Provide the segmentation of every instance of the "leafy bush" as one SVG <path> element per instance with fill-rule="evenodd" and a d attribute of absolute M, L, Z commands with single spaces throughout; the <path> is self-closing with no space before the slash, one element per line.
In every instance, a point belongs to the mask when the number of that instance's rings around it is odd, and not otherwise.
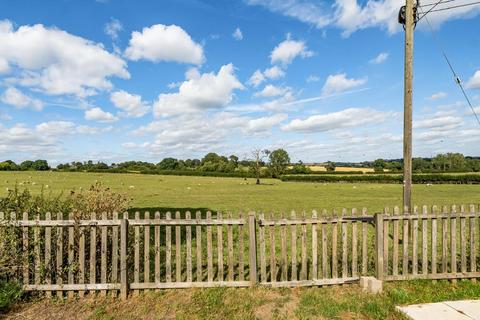
<path fill-rule="evenodd" d="M 21 190 L 16 187 L 4 198 L 0 198 L 0 212 L 4 212 L 4 218 L 8 221 L 12 217 L 11 213 L 16 213 L 17 219 L 22 217 L 24 212 L 28 213 L 28 219 L 44 218 L 48 211 L 55 216 L 57 212 L 62 212 L 64 219 L 73 213 L 73 220 L 90 219 L 92 211 L 96 213 L 98 218 L 104 211 L 111 218 L 113 212 L 125 212 L 129 207 L 129 199 L 123 194 L 116 193 L 98 183 L 86 190 L 78 192 L 73 191 L 65 196 L 61 194 L 54 196 L 42 192 L 37 195 L 32 195 L 27 189 Z M 21 295 L 21 291 L 17 290 L 13 281 L 22 277 L 22 267 L 25 257 L 22 251 L 22 228 L 8 225 L 0 227 L 0 309 L 6 308 Z M 78 243 L 80 235 L 80 227 L 74 226 L 75 243 Z M 40 268 L 47 273 L 52 266 L 45 265 Z M 65 261 L 64 264 L 76 272 L 76 268 Z M 40 237 L 38 245 L 42 248 L 44 239 Z M 29 252 L 28 260 L 33 261 L 33 252 Z M 64 233 L 64 243 L 68 243 L 67 233 Z M 78 252 L 74 252 L 75 257 L 73 261 L 78 261 Z M 31 243 L 32 246 L 38 243 Z"/>
<path fill-rule="evenodd" d="M 403 183 L 403 177 L 400 175 L 376 175 L 370 174 L 372 175 L 285 175 L 281 177 L 282 181 L 313 182 L 352 182 L 389 183 Z M 453 175 L 447 174 L 423 174 L 419 175 L 413 175 L 412 179 L 413 183 L 420 184 L 480 184 L 480 175 L 476 174 Z"/>

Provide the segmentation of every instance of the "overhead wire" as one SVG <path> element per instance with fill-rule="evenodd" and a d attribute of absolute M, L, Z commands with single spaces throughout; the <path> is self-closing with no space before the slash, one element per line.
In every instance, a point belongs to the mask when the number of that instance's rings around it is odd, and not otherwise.
<path fill-rule="evenodd" d="M 458 8 L 465 7 L 469 6 L 476 5 L 480 4 L 480 1 L 475 1 L 477 2 L 473 2 L 459 5 L 447 7 L 441 8 L 439 8 L 435 10 L 431 10 L 430 12 L 437 12 L 447 10 Z"/>
<path fill-rule="evenodd" d="M 438 48 L 443 56 L 446 62 L 454 77 L 455 81 L 460 88 L 464 97 L 468 104 L 471 110 L 479 125 L 480 125 L 480 119 L 475 110 L 463 86 L 462 82 L 460 78 L 454 69 L 440 41 L 437 37 L 429 20 L 427 16 L 425 15 L 429 12 L 426 13 L 421 16 L 426 18 L 425 19 L 428 25 L 434 39 Z M 419 10 L 423 12 L 423 11 L 420 6 Z M 441 0 L 440 0 L 439 3 L 443 1 Z"/>

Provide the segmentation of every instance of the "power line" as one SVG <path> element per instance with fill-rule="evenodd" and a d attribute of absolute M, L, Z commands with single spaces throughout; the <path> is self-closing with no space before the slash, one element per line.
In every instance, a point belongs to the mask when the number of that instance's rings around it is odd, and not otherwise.
<path fill-rule="evenodd" d="M 443 0 L 440 0 L 434 4 L 433 5 L 426 13 L 423 13 L 423 10 L 422 11 L 421 7 L 417 8 L 424 14 L 422 14 L 421 18 L 420 16 L 416 22 L 417 23 L 429 13 L 433 11 L 432 10 L 436 7 L 441 3 L 442 3 Z"/>
<path fill-rule="evenodd" d="M 480 125 L 480 120 L 462 84 L 461 80 L 455 71 L 450 61 L 447 56 L 445 51 L 442 46 L 439 39 L 436 36 L 428 18 L 425 13 L 422 17 L 425 17 L 428 25 L 439 50 L 440 50 L 453 75 L 455 80 L 455 81 L 460 88 L 464 97 L 468 104 L 479 125 Z"/>
<path fill-rule="evenodd" d="M 437 2 L 435 3 L 423 4 L 416 7 L 424 8 L 423 7 L 435 6 L 439 3 Z M 447 3 L 457 1 L 459 0 L 444 0 L 446 1 L 442 1 L 442 3 Z"/>
<path fill-rule="evenodd" d="M 469 6 L 480 4 L 480 1 L 475 1 L 477 2 L 468 3 L 460 5 L 453 6 L 442 8 L 440 8 L 435 10 L 431 10 L 428 12 L 435 12 L 447 10 L 452 9 L 464 7 Z"/>

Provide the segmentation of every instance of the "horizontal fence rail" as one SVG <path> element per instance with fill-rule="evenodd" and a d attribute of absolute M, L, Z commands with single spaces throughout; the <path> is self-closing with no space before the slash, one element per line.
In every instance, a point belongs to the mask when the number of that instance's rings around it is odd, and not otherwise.
<path fill-rule="evenodd" d="M 382 280 L 389 281 L 417 279 L 474 279 L 480 277 L 480 213 L 476 205 L 444 207 L 414 207 L 413 211 L 387 208 L 381 213 L 369 214 L 366 208 L 328 212 L 327 210 L 286 214 L 201 212 L 152 212 L 71 214 L 49 213 L 32 216 L 28 214 L 0 213 L 0 230 L 12 230 L 21 256 L 19 273 L 25 291 L 44 291 L 47 296 L 72 297 L 77 293 L 81 298 L 85 293 L 126 297 L 131 291 L 135 295 L 141 291 L 171 288 L 212 287 L 247 287 L 257 285 L 274 287 L 331 285 L 357 282 L 361 276 L 373 275 Z"/>

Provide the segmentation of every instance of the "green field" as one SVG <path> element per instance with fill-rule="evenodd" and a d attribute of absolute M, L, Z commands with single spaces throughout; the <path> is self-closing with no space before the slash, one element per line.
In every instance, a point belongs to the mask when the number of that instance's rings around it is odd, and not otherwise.
<path fill-rule="evenodd" d="M 395 305 L 448 300 L 480 298 L 480 285 L 467 280 L 454 283 L 446 281 L 422 281 L 386 283 L 384 293 L 374 296 L 363 293 L 357 285 L 350 285 L 316 288 L 269 289 L 265 288 L 229 289 L 225 288 L 165 290 L 143 294 L 138 297 L 131 297 L 126 303 L 116 299 L 87 299 L 54 301 L 34 299 L 16 306 L 8 315 L 14 318 L 57 319 L 60 314 L 62 318 L 95 319 L 250 319 L 406 319 L 395 311 Z M 144 210 L 229 210 L 279 211 L 367 207 L 371 213 L 380 211 L 385 206 L 401 205 L 402 187 L 395 184 L 309 183 L 287 182 L 271 179 L 262 180 L 262 185 L 256 185 L 253 179 L 146 175 L 134 174 L 65 173 L 59 172 L 0 172 L 0 198 L 17 185 L 20 189 L 27 188 L 36 193 L 43 191 L 55 195 L 87 188 L 96 182 L 100 182 L 116 191 L 126 193 L 132 200 L 131 207 Z M 414 199 L 416 204 L 441 205 L 480 203 L 480 185 L 444 185 L 414 185 Z"/>
<path fill-rule="evenodd" d="M 27 188 L 36 193 L 43 191 L 55 195 L 61 192 L 67 193 L 71 190 L 84 189 L 98 181 L 118 192 L 126 193 L 132 200 L 131 207 L 154 210 L 158 209 L 181 210 L 194 209 L 232 211 L 247 210 L 281 212 L 279 211 L 323 209 L 366 207 L 373 213 L 387 206 L 401 205 L 402 197 L 402 186 L 394 184 L 346 183 L 316 183 L 284 182 L 274 179 L 263 179 L 261 185 L 255 185 L 255 179 L 206 177 L 148 175 L 134 174 L 68 173 L 58 172 L 0 172 L 0 196 L 6 195 L 8 188 L 12 189 L 17 185 L 20 189 Z M 443 205 L 480 203 L 480 185 L 414 185 L 414 204 L 423 205 Z"/>

